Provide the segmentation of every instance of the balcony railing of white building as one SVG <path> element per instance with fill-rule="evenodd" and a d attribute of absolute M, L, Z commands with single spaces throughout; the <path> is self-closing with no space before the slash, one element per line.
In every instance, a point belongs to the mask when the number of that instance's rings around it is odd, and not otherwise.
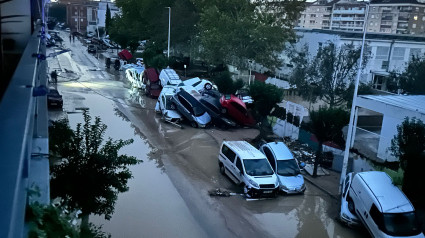
<path fill-rule="evenodd" d="M 48 128 L 46 88 L 47 78 L 46 71 L 47 63 L 45 59 L 45 47 L 39 25 L 30 38 L 7 88 L 0 102 L 0 152 L 1 156 L 0 175 L 0 188 L 2 189 L 0 197 L 0 237 L 12 238 L 17 237 L 26 237 L 24 226 L 26 205 L 29 200 L 27 196 L 28 191 L 32 189 L 39 189 L 40 197 L 32 198 L 44 204 L 49 202 L 49 174 L 48 151 Z"/>
<path fill-rule="evenodd" d="M 335 14 L 365 14 L 365 10 L 364 9 L 358 10 L 350 10 L 340 9 L 336 9 L 332 12 Z"/>

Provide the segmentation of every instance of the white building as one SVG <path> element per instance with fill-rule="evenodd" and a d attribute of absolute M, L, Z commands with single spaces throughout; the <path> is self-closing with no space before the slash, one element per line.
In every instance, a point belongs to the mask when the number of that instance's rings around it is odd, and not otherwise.
<path fill-rule="evenodd" d="M 97 28 L 104 27 L 105 27 L 106 13 L 107 6 L 109 7 L 111 14 L 111 18 L 113 18 L 117 13 L 118 15 L 120 11 L 118 7 L 116 6 L 114 2 L 106 1 L 100 1 L 97 6 L 89 7 L 87 9 L 87 17 L 88 21 L 87 32 L 95 32 Z"/>
<path fill-rule="evenodd" d="M 387 77 L 392 70 L 404 70 L 413 54 L 421 56 L 425 53 L 425 38 L 421 37 L 406 35 L 394 35 L 375 33 L 367 33 L 366 38 L 366 53 L 370 56 L 361 77 L 361 81 L 365 83 L 373 82 L 376 89 L 381 90 L 386 90 L 385 82 Z M 296 33 L 299 38 L 295 46 L 296 50 L 301 50 L 304 45 L 307 45 L 311 57 L 314 57 L 320 47 L 329 41 L 334 42 L 336 46 L 340 46 L 352 43 L 357 46 L 360 46 L 362 42 L 362 32 L 338 32 L 326 30 L 313 29 L 315 30 L 296 29 Z M 283 52 L 282 57 L 286 62 L 276 74 L 290 75 L 292 68 L 288 60 Z"/>

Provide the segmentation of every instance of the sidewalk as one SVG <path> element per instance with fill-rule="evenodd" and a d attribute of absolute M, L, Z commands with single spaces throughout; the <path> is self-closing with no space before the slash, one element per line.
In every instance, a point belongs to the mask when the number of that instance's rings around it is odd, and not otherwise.
<path fill-rule="evenodd" d="M 314 186 L 315 186 L 321 190 L 326 193 L 332 198 L 339 200 L 339 189 L 340 173 L 330 170 L 326 171 L 330 174 L 328 175 L 319 176 L 315 178 L 308 174 L 304 171 L 302 173 L 304 177 L 305 180 Z"/>

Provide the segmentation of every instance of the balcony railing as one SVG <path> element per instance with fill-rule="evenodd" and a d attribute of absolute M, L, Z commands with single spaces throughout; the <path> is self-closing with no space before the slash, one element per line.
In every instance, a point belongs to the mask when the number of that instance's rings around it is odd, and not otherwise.
<path fill-rule="evenodd" d="M 27 201 L 27 192 L 35 183 L 40 190 L 41 196 L 38 200 L 45 204 L 49 201 L 49 181 L 48 147 L 47 102 L 46 96 L 33 97 L 34 89 L 47 84 L 46 70 L 47 60 L 39 60 L 33 54 L 45 54 L 45 44 L 41 44 L 39 26 L 30 38 L 12 78 L 0 102 L 0 146 L 1 160 L 0 171 L 0 186 L 1 190 L 0 201 L 0 237 L 26 237 L 24 230 L 24 220 Z"/>

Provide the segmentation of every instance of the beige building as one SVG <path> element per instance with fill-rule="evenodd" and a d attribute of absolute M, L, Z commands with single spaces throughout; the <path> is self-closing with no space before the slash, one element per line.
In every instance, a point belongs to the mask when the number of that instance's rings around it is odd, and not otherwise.
<path fill-rule="evenodd" d="M 368 17 L 367 30 L 369 32 L 374 32 L 394 34 L 404 34 L 425 35 L 425 3 L 415 0 L 372 0 L 370 6 Z"/>
<path fill-rule="evenodd" d="M 364 2 L 360 2 L 356 0 L 342 0 L 333 4 L 331 20 L 331 25 L 330 30 L 349 31 L 363 31 L 364 21 L 365 21 L 366 5 Z"/>
<path fill-rule="evenodd" d="M 329 29 L 333 3 L 337 1 L 321 0 L 311 3 L 307 3 L 305 10 L 301 12 L 301 16 L 298 22 L 297 26 L 301 28 L 316 29 Z"/>

